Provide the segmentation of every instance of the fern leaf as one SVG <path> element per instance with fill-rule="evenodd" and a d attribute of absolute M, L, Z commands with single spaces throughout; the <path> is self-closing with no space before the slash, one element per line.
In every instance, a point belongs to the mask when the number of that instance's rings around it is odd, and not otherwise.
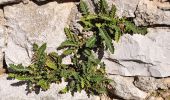
<path fill-rule="evenodd" d="M 31 70 L 29 70 L 29 69 L 24 67 L 23 65 L 22 67 L 22 64 L 17 65 L 11 64 L 9 64 L 10 68 L 15 71 L 18 72 L 24 72 L 22 73 L 27 72 L 31 72 Z"/>
<path fill-rule="evenodd" d="M 33 80 L 33 77 L 28 76 L 24 75 L 26 76 L 16 76 L 15 78 L 22 81 L 26 81 Z"/>
<path fill-rule="evenodd" d="M 119 27 L 115 25 L 113 26 L 115 31 L 114 35 L 114 39 L 117 43 L 118 42 L 121 36 L 122 35 Z"/>
<path fill-rule="evenodd" d="M 64 28 L 64 29 L 67 39 L 68 40 L 76 42 L 78 41 L 78 36 L 77 35 L 72 33 L 69 28 Z"/>
<path fill-rule="evenodd" d="M 140 28 L 136 26 L 135 27 L 135 23 L 134 25 L 133 23 L 129 21 L 125 21 L 126 29 L 127 32 L 131 32 L 140 34 L 144 34 L 143 35 L 147 33 L 147 32 L 146 28 Z"/>
<path fill-rule="evenodd" d="M 35 42 L 33 45 L 33 51 L 37 51 L 38 50 L 38 46 Z"/>
<path fill-rule="evenodd" d="M 81 92 L 81 88 L 80 84 L 76 84 L 77 91 L 80 93 Z"/>
<path fill-rule="evenodd" d="M 47 81 L 42 79 L 36 84 L 38 85 L 44 90 L 50 89 L 48 88 L 50 87 Z"/>
<path fill-rule="evenodd" d="M 72 40 L 71 32 L 70 32 L 69 28 L 64 28 L 65 36 L 66 34 L 67 39 Z"/>
<path fill-rule="evenodd" d="M 98 28 L 99 29 L 99 33 L 102 38 L 103 38 L 106 45 L 109 49 L 110 52 L 113 53 L 114 53 L 114 48 L 112 42 L 112 40 L 108 34 L 104 29 Z"/>
<path fill-rule="evenodd" d="M 62 57 L 59 55 L 57 54 L 59 53 L 53 52 L 49 53 L 48 55 L 51 59 L 53 61 L 57 63 L 57 64 L 61 64 L 62 62 Z"/>
<path fill-rule="evenodd" d="M 45 43 L 43 44 L 42 45 L 38 50 L 38 54 L 41 55 L 45 52 L 47 46 L 46 45 L 48 44 Z"/>
<path fill-rule="evenodd" d="M 99 19 L 112 22 L 114 20 L 112 19 L 108 16 L 102 15 L 104 14 L 99 14 Z"/>
<path fill-rule="evenodd" d="M 96 36 L 92 36 L 92 37 L 88 39 L 86 43 L 86 47 L 87 47 L 91 48 L 95 46 L 96 40 L 97 42 Z"/>
<path fill-rule="evenodd" d="M 93 27 L 93 25 L 89 20 L 88 22 L 85 18 L 81 18 L 81 22 L 84 24 L 84 28 L 89 28 Z"/>
<path fill-rule="evenodd" d="M 68 47 L 78 47 L 78 44 L 72 41 L 68 40 L 67 40 L 63 42 L 62 42 L 60 46 L 59 45 L 58 49 L 62 49 Z"/>
<path fill-rule="evenodd" d="M 87 20 L 93 20 L 97 18 L 98 18 L 98 16 L 94 14 L 88 14 L 87 17 L 86 15 L 84 19 Z"/>
<path fill-rule="evenodd" d="M 98 6 L 99 6 L 98 10 L 99 8 L 99 13 L 106 14 L 107 14 L 108 9 L 109 7 L 106 1 L 107 0 L 100 0 Z"/>
<path fill-rule="evenodd" d="M 84 88 L 85 85 L 84 80 L 85 79 L 81 78 L 81 88 Z"/>
<path fill-rule="evenodd" d="M 8 76 L 10 78 L 15 78 L 16 74 L 12 73 L 9 73 Z"/>
<path fill-rule="evenodd" d="M 95 90 L 100 94 L 105 94 L 107 91 L 106 87 L 102 86 L 100 88 L 96 89 Z"/>
<path fill-rule="evenodd" d="M 76 34 L 72 34 L 73 38 L 72 41 L 77 42 L 79 42 L 78 35 Z"/>
<path fill-rule="evenodd" d="M 89 10 L 87 4 L 82 0 L 80 0 L 80 10 L 83 15 L 88 15 L 89 14 Z"/>
<path fill-rule="evenodd" d="M 90 56 L 92 53 L 90 49 L 85 49 L 84 51 L 84 55 L 85 54 L 88 56 Z"/>
<path fill-rule="evenodd" d="M 56 63 L 53 61 L 48 57 L 46 61 L 46 63 L 47 67 L 48 67 L 55 70 L 57 69 Z"/>
<path fill-rule="evenodd" d="M 109 16 L 114 18 L 116 13 L 116 6 L 114 5 L 112 5 L 109 15 L 111 15 Z"/>
<path fill-rule="evenodd" d="M 115 34 L 114 39 L 117 43 L 119 41 L 120 37 L 120 33 L 116 31 Z"/>
<path fill-rule="evenodd" d="M 63 54 L 64 55 L 66 56 L 71 54 L 76 50 L 72 49 L 68 49 L 64 51 Z"/>

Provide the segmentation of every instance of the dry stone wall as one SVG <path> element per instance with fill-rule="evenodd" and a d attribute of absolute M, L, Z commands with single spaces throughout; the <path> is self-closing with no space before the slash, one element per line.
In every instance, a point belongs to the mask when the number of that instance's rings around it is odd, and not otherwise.
<path fill-rule="evenodd" d="M 169 80 L 170 72 L 170 2 L 166 0 L 107 0 L 110 6 L 113 4 L 118 8 L 116 13 L 119 18 L 124 16 L 128 17 L 133 18 L 136 25 L 148 27 L 148 32 L 145 36 L 136 34 L 134 35 L 129 35 L 127 34 L 123 35 L 118 43 L 114 43 L 115 49 L 115 53 L 111 55 L 110 53 L 105 52 L 103 60 L 106 65 L 106 70 L 109 75 L 109 78 L 115 81 L 111 83 L 115 90 L 111 90 L 111 94 L 115 96 L 116 99 L 135 100 L 161 100 L 170 97 L 170 92 L 166 92 L 168 95 L 162 95 L 158 99 L 158 97 L 154 95 L 150 96 L 153 92 L 160 90 L 168 90 L 170 87 L 170 78 Z M 11 63 L 27 65 L 31 63 L 32 51 L 32 44 L 35 42 L 39 44 L 46 42 L 47 44 L 47 52 L 56 51 L 56 49 L 66 38 L 64 32 L 64 27 L 71 25 L 79 31 L 81 31 L 81 26 L 75 23 L 79 20 L 79 13 L 76 6 L 76 2 L 59 3 L 54 0 L 32 0 L 0 0 L 0 7 L 1 5 L 0 14 L 0 75 L 3 69 L 4 61 L 7 65 Z M 1 75 L 0 78 L 0 100 L 71 100 L 98 100 L 101 98 L 104 100 L 108 97 L 91 96 L 89 99 L 85 92 L 77 93 L 73 96 L 69 93 L 64 95 L 58 94 L 59 89 L 66 85 L 68 83 L 64 83 L 60 85 L 52 84 L 51 89 L 45 92 L 41 92 L 38 96 L 34 93 L 27 95 L 25 93 L 24 86 L 18 87 L 14 87 L 10 85 L 14 82 L 17 82 L 17 80 L 10 81 L 6 79 L 7 75 Z M 84 0 L 90 7 L 90 11 L 94 13 L 94 3 L 99 0 Z M 67 61 L 70 59 L 66 59 L 66 63 Z"/>

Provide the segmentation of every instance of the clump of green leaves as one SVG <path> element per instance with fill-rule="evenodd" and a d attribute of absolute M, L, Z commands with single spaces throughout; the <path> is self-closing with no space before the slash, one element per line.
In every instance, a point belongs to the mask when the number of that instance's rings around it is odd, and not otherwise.
<path fill-rule="evenodd" d="M 58 69 L 62 67 L 65 66 L 61 64 L 62 60 L 62 59 L 57 53 L 53 52 L 47 55 L 47 53 L 45 53 L 46 45 L 46 43 L 45 43 L 41 46 L 39 48 L 37 44 L 35 44 L 33 45 L 33 49 L 34 53 L 32 61 L 32 64 L 28 66 L 24 66 L 21 64 L 18 65 L 10 64 L 10 68 L 14 71 L 9 74 L 9 77 L 18 79 L 19 80 L 23 81 L 27 81 L 28 86 L 27 87 L 28 92 L 35 91 L 36 89 L 40 89 L 45 90 L 49 89 L 51 83 L 53 83 L 60 82 L 62 77 L 59 74 L 60 69 Z"/>
<path fill-rule="evenodd" d="M 54 52 L 50 53 L 49 54 L 45 53 L 46 43 L 39 47 L 39 46 L 35 44 L 33 46 L 34 56 L 31 65 L 25 67 L 20 64 L 16 65 L 11 64 L 10 68 L 14 71 L 9 74 L 9 77 L 15 78 L 21 80 L 28 81 L 28 86 L 30 91 L 35 90 L 36 86 L 43 90 L 47 90 L 51 83 L 57 83 L 61 82 L 61 78 L 64 78 L 65 81 L 69 83 L 67 85 L 62 91 L 61 89 L 60 93 L 65 93 L 69 91 L 73 94 L 78 91 L 80 93 L 83 89 L 90 95 L 97 95 L 101 94 L 108 93 L 107 88 L 111 80 L 108 79 L 105 70 L 105 64 L 101 61 L 102 57 L 99 57 L 100 51 L 104 49 L 110 51 L 108 52 L 114 53 L 114 47 L 112 42 L 113 40 L 118 42 L 121 36 L 127 33 L 131 34 L 135 33 L 144 34 L 147 32 L 142 28 L 138 27 L 133 23 L 125 18 L 119 18 L 115 16 L 116 8 L 113 4 L 110 9 L 105 0 L 100 0 L 97 5 L 97 10 L 95 14 L 91 14 L 88 9 L 86 3 L 80 0 L 80 10 L 82 13 L 82 17 L 80 21 L 81 24 L 84 28 L 82 33 L 78 34 L 72 33 L 71 29 L 67 28 L 64 29 L 67 39 L 56 49 L 61 50 L 64 52 L 60 55 Z M 71 60 L 71 64 L 63 64 L 62 59 L 66 56 L 70 56 Z M 92 32 L 92 35 L 88 36 L 83 35 L 85 33 Z"/>
<path fill-rule="evenodd" d="M 96 38 L 90 39 L 92 38 L 88 39 L 83 38 L 83 35 L 79 34 L 79 35 L 74 34 L 67 28 L 65 28 L 65 32 L 67 37 L 67 40 L 60 45 L 59 48 L 59 49 L 63 48 L 67 49 L 63 52 L 63 55 L 70 55 L 71 57 L 72 64 L 68 65 L 69 66 L 67 71 L 64 71 L 66 72 L 65 78 L 68 83 L 67 87 L 60 92 L 62 93 L 66 93 L 64 92 L 71 91 L 73 94 L 76 90 L 77 91 L 81 92 L 81 90 L 85 90 L 88 94 L 100 94 L 105 93 L 107 92 L 107 88 L 106 88 L 110 81 L 106 76 L 105 67 L 104 63 L 103 63 L 98 59 L 94 56 L 93 51 L 91 48 L 94 43 L 93 44 L 93 39 L 95 39 Z M 69 50 L 69 54 L 68 52 Z"/>
<path fill-rule="evenodd" d="M 112 42 L 112 40 L 117 41 L 117 43 L 122 35 L 127 33 L 131 34 L 136 33 L 140 34 L 144 34 L 146 33 L 146 29 L 137 27 L 134 23 L 130 21 L 125 18 L 119 18 L 115 15 L 116 13 L 116 8 L 113 4 L 109 10 L 109 7 L 106 1 L 104 0 L 100 0 L 98 3 L 96 14 L 90 14 L 88 10 L 88 9 L 83 1 L 81 1 L 80 6 L 80 11 L 82 11 L 83 17 L 82 17 L 80 22 L 83 26 L 84 27 L 84 31 L 91 31 L 93 32 L 93 36 L 91 36 L 96 38 L 94 45 L 95 44 L 94 46 L 98 46 L 99 47 L 102 45 L 112 53 L 114 53 L 114 48 Z"/>

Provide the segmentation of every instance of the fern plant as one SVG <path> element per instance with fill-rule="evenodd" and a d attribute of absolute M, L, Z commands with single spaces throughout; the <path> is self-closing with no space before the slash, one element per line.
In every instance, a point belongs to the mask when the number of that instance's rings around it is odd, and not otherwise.
<path fill-rule="evenodd" d="M 84 31 L 92 31 L 93 33 L 93 37 L 95 37 L 97 39 L 95 45 L 99 46 L 102 45 L 104 46 L 107 51 L 107 49 L 112 53 L 114 53 L 114 48 L 112 43 L 112 39 L 113 40 L 117 42 L 119 41 L 120 37 L 124 34 L 128 33 L 133 34 L 133 33 L 144 34 L 146 33 L 146 29 L 144 28 L 139 27 L 135 26 L 135 24 L 125 18 L 120 18 L 116 17 L 115 12 L 116 14 L 116 8 L 113 4 L 110 10 L 108 5 L 106 1 L 104 0 L 99 0 L 97 8 L 96 14 L 92 14 L 88 13 L 89 14 L 83 14 L 83 16 L 81 19 L 80 23 L 83 25 L 84 29 Z M 80 8 L 82 12 L 83 13 L 89 12 L 86 10 L 88 10 L 84 3 L 79 3 L 85 5 L 80 7 Z M 81 2 L 83 2 L 82 0 Z"/>
<path fill-rule="evenodd" d="M 131 34 L 137 33 L 142 34 L 146 34 L 146 29 L 137 27 L 134 23 L 125 18 L 119 18 L 115 16 L 116 8 L 113 4 L 110 9 L 105 0 L 99 0 L 96 13 L 92 14 L 89 12 L 88 7 L 84 1 L 80 0 L 80 10 L 82 13 L 82 17 L 80 23 L 84 27 L 83 31 L 88 33 L 90 31 L 94 33 L 91 36 L 87 37 L 83 34 L 85 33 L 76 34 L 71 31 L 71 29 L 67 28 L 64 29 L 67 39 L 63 42 L 61 44 L 57 49 L 59 50 L 63 49 L 63 53 L 60 55 L 54 52 L 48 54 L 45 52 L 46 44 L 44 44 L 40 47 L 36 44 L 33 45 L 34 57 L 33 55 L 32 64 L 28 66 L 23 66 L 22 64 L 16 65 L 10 64 L 10 68 L 14 71 L 9 74 L 9 77 L 18 79 L 24 81 L 28 81 L 28 88 L 29 92 L 36 89 L 37 87 L 43 90 L 47 90 L 50 86 L 51 83 L 60 83 L 62 77 L 68 84 L 64 89 L 59 92 L 61 93 L 65 93 L 69 91 L 73 94 L 78 91 L 79 92 L 84 90 L 90 95 L 98 95 L 108 93 L 107 89 L 111 80 L 107 78 L 107 74 L 105 71 L 105 64 L 100 60 L 103 58 L 98 56 L 100 55 L 95 55 L 100 53 L 100 49 L 104 49 L 110 51 L 108 52 L 114 53 L 114 47 L 112 41 L 118 42 L 121 36 L 128 33 Z M 70 55 L 71 60 L 71 64 L 63 64 L 62 61 L 63 57 Z"/>
<path fill-rule="evenodd" d="M 40 89 L 45 90 L 49 89 L 49 87 L 51 83 L 60 82 L 62 77 L 60 77 L 59 73 L 56 73 L 60 71 L 59 68 L 65 65 L 60 64 L 62 60 L 60 56 L 58 56 L 58 54 L 53 52 L 47 55 L 45 52 L 46 47 L 46 43 L 41 46 L 39 48 L 37 44 L 35 44 L 33 45 L 33 49 L 34 53 L 32 61 L 32 64 L 28 66 L 24 66 L 21 64 L 18 65 L 10 64 L 10 68 L 14 71 L 9 74 L 10 79 L 11 78 L 15 78 L 22 81 L 27 81 L 28 86 L 27 87 L 28 92 L 34 91 L 39 88 Z"/>
<path fill-rule="evenodd" d="M 72 94 L 77 91 L 81 92 L 81 90 L 85 90 L 88 94 L 98 94 L 105 93 L 107 92 L 106 88 L 107 84 L 109 84 L 110 81 L 111 80 L 107 79 L 104 65 L 100 60 L 95 57 L 92 51 L 91 46 L 92 48 L 94 44 L 95 38 L 91 37 L 93 38 L 87 39 L 83 38 L 83 35 L 80 34 L 80 35 L 73 34 L 68 28 L 65 28 L 65 32 L 67 37 L 67 40 L 60 45 L 58 49 L 65 48 L 67 49 L 63 52 L 63 55 L 70 55 L 71 53 L 71 58 L 72 64 L 68 65 L 70 67 L 68 67 L 69 69 L 65 71 L 65 75 L 64 76 L 65 78 L 68 83 L 67 87 L 65 89 L 61 90 L 61 93 L 65 93 L 71 90 Z M 66 51 L 71 51 L 68 53 L 66 53 Z M 69 43 L 67 42 L 68 40 L 69 42 Z"/>
<path fill-rule="evenodd" d="M 120 18 L 116 17 L 115 12 L 116 14 L 116 7 L 113 5 L 110 10 L 105 0 L 100 0 L 98 3 L 97 10 L 96 14 L 90 14 L 87 7 L 86 3 L 81 0 L 80 1 L 80 10 L 82 13 L 83 17 L 82 17 L 80 22 L 86 32 L 92 31 L 93 35 L 89 37 L 84 37 L 83 33 L 79 34 L 75 34 L 71 32 L 68 28 L 65 28 L 65 32 L 67 37 L 67 40 L 60 45 L 59 49 L 65 49 L 65 50 L 62 55 L 71 55 L 72 63 L 68 67 L 74 70 L 66 79 L 69 82 L 66 88 L 61 91 L 61 93 L 66 93 L 64 92 L 71 91 L 73 94 L 76 90 L 77 91 L 85 90 L 87 93 L 92 94 L 98 94 L 107 93 L 107 85 L 108 87 L 110 80 L 105 76 L 107 75 L 105 71 L 105 64 L 100 61 L 102 60 L 97 58 L 94 53 L 98 53 L 100 48 L 104 48 L 112 53 L 114 53 L 114 47 L 112 41 L 113 40 L 117 41 L 118 43 L 119 38 L 125 33 L 134 33 L 145 34 L 146 32 L 147 31 L 142 28 L 138 28 L 140 27 L 135 26 L 135 24 L 125 18 Z M 67 52 L 69 51 L 70 52 L 66 54 L 66 50 Z"/>

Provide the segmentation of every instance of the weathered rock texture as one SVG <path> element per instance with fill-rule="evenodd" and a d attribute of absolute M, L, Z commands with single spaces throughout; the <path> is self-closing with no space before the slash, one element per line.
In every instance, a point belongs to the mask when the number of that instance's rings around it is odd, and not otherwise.
<path fill-rule="evenodd" d="M 57 2 L 53 2 L 40 6 L 37 5 L 32 2 L 29 2 L 31 3 L 25 5 L 21 4 L 17 4 L 12 6 L 8 6 L 4 7 L 4 12 L 6 20 L 7 18 L 8 34 L 9 32 L 8 42 L 5 54 L 7 64 L 14 63 L 18 64 L 20 63 L 24 63 L 22 64 L 26 65 L 30 64 L 30 62 L 32 54 L 31 49 L 32 51 L 32 45 L 34 42 L 39 44 L 46 43 L 47 43 L 47 52 L 49 52 L 56 51 L 56 47 L 60 45 L 60 43 L 64 41 L 65 40 L 64 27 L 66 27 L 69 23 L 69 18 L 71 17 L 70 12 L 71 14 L 71 9 L 76 6 L 72 3 L 68 3 L 58 4 Z"/>
<path fill-rule="evenodd" d="M 123 99 L 127 99 L 142 100 L 146 99 L 150 91 L 158 91 L 158 89 L 166 89 L 170 88 L 170 78 L 161 78 L 170 76 L 170 7 L 170 2 L 167 0 L 106 0 L 109 4 L 110 8 L 113 3 L 118 8 L 116 13 L 118 17 L 134 17 L 134 20 L 137 25 L 147 26 L 153 28 L 148 28 L 148 34 L 144 36 L 139 34 L 131 35 L 127 34 L 123 35 L 118 43 L 114 43 L 115 49 L 115 54 L 109 54 L 106 52 L 103 59 L 106 65 L 106 69 L 107 73 L 112 75 L 109 78 L 113 80 L 111 84 L 115 89 L 111 91 L 115 95 Z M 53 0 L 0 0 L 0 6 L 2 6 L 0 10 L 0 75 L 3 64 L 4 52 L 5 54 L 5 60 L 8 66 L 10 63 L 27 65 L 31 63 L 32 51 L 32 45 L 34 42 L 40 45 L 45 42 L 47 43 L 47 52 L 56 51 L 56 48 L 65 40 L 64 27 L 70 26 L 76 30 L 73 31 L 79 31 L 75 33 L 82 32 L 82 27 L 76 22 L 80 20 L 79 18 L 81 14 L 76 11 L 78 11 L 75 6 L 73 2 L 62 3 L 58 3 Z M 25 86 L 18 87 L 14 87 L 9 84 L 11 84 L 18 81 L 16 80 L 6 80 L 6 75 L 0 77 L 0 100 L 70 100 L 97 100 L 101 98 L 95 97 L 88 98 L 85 92 L 77 93 L 72 97 L 70 93 L 62 95 L 57 93 L 61 88 L 67 84 L 65 83 L 59 85 L 53 84 L 51 85 L 51 89 L 45 92 L 42 92 L 38 95 L 32 93 L 26 96 Z M 94 5 L 98 0 L 84 0 L 90 7 L 90 11 L 94 13 Z M 161 100 L 162 98 L 152 96 L 147 99 L 150 100 Z M 29 1 L 28 4 L 21 3 L 21 2 Z M 162 79 L 157 79 L 153 77 L 159 77 Z M 67 58 L 65 62 L 69 63 Z M 164 93 L 169 95 L 168 93 Z M 35 3 L 33 2 L 38 1 Z"/>
<path fill-rule="evenodd" d="M 112 1 L 115 6 L 116 6 L 117 10 L 116 14 L 118 15 L 116 16 L 123 17 L 123 16 L 130 17 L 135 17 L 134 11 L 135 13 L 136 9 L 136 8 L 140 0 L 113 0 L 115 1 L 109 0 Z"/>
<path fill-rule="evenodd" d="M 3 64 L 3 62 L 4 58 L 3 60 L 4 56 L 4 51 L 5 45 L 7 41 L 6 40 L 7 36 L 6 31 L 6 27 L 4 26 L 5 24 L 5 20 L 3 12 L 4 11 L 0 9 L 0 74 L 1 72 L 3 69 L 2 70 Z"/>
<path fill-rule="evenodd" d="M 145 36 L 136 34 L 132 36 L 127 34 L 121 37 L 120 42 L 119 40 L 118 44 L 115 44 L 115 54 L 113 55 L 109 55 L 109 56 L 105 58 L 106 65 L 108 66 L 107 69 L 108 73 L 113 74 L 119 74 L 125 76 L 134 76 L 138 75 L 143 76 L 165 77 L 170 76 L 170 57 L 170 49 L 169 51 L 170 43 L 169 37 L 170 39 L 170 29 L 166 28 L 157 28 L 153 29 L 151 28 L 149 29 L 148 30 L 148 34 Z M 116 59 L 117 61 L 114 60 Z"/>
<path fill-rule="evenodd" d="M 118 96 L 123 99 L 130 100 L 142 100 L 146 98 L 147 97 L 147 93 L 144 92 L 140 90 L 136 87 L 135 87 L 133 83 L 134 79 L 135 78 L 127 77 L 128 78 L 117 75 L 113 75 L 109 77 L 111 79 L 115 81 L 111 83 L 112 85 L 115 89 L 111 92 L 114 92 L 112 93 Z"/>
<path fill-rule="evenodd" d="M 15 80 L 6 80 L 7 76 L 7 75 L 2 75 L 4 76 L 0 76 L 0 100 L 100 100 L 100 98 L 96 96 L 94 96 L 88 97 L 86 93 L 83 91 L 80 93 L 75 93 L 73 97 L 71 94 L 72 93 L 62 94 L 57 93 L 62 89 L 68 84 L 64 82 L 58 85 L 59 84 L 52 84 L 49 90 L 47 91 L 41 91 L 38 95 L 33 92 L 27 95 L 27 92 L 25 91 L 26 85 L 16 86 L 11 86 L 11 84 L 16 85 L 13 83 L 17 83 L 19 81 Z"/>
<path fill-rule="evenodd" d="M 23 0 L 0 0 L 0 5 L 4 5 L 14 3 L 18 3 L 22 1 L 25 1 Z"/>
<path fill-rule="evenodd" d="M 158 0 L 140 0 L 140 1 L 138 5 L 136 12 L 135 10 L 135 14 L 136 16 L 135 21 L 137 25 L 145 25 L 143 26 L 150 25 L 161 24 L 166 25 L 170 25 L 170 11 L 167 9 L 170 9 L 170 4 L 167 0 L 167 2 L 161 2 Z"/>
<path fill-rule="evenodd" d="M 105 0 L 107 1 L 110 8 L 111 8 L 112 5 L 115 5 L 117 9 L 116 14 L 117 16 L 122 17 L 124 16 L 129 17 L 135 17 L 134 13 L 135 13 L 137 6 L 140 0 L 122 0 L 124 1 L 120 0 Z M 87 4 L 90 8 L 89 7 L 90 12 L 94 13 L 95 9 L 95 5 L 97 5 L 97 2 L 100 0 L 82 0 L 87 3 Z"/>
<path fill-rule="evenodd" d="M 167 83 L 165 82 L 167 79 L 166 80 L 160 79 L 156 79 L 152 77 L 137 77 L 135 81 L 134 80 L 134 85 L 140 89 L 141 90 L 148 92 L 154 91 L 160 89 L 164 90 L 168 89 Z"/>

